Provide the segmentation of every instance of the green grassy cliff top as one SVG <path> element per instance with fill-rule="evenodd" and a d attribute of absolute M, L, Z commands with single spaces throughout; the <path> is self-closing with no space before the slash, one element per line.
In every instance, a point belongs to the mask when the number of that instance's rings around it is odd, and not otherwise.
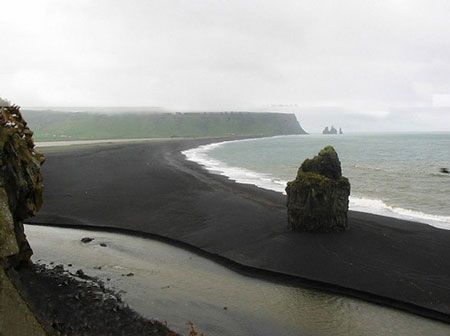
<path fill-rule="evenodd" d="M 294 114 L 234 112 L 210 113 L 134 113 L 109 114 L 89 113 L 82 112 L 76 113 L 67 113 L 51 111 L 23 110 L 24 115 L 34 132 L 35 141 L 76 140 L 142 138 L 170 138 L 183 137 L 187 138 L 208 137 L 257 136 L 266 136 L 296 134 L 306 134 L 298 122 Z"/>

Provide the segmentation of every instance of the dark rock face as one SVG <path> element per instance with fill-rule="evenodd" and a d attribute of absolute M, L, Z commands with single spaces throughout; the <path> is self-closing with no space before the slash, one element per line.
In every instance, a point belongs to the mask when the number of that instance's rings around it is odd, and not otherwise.
<path fill-rule="evenodd" d="M 0 220 L 0 257 L 8 257 L 9 262 L 13 267 L 28 263 L 32 251 L 25 237 L 23 226 L 23 222 L 26 218 L 36 215 L 42 204 L 43 181 L 39 166 L 45 161 L 43 155 L 35 151 L 31 131 L 23 119 L 17 106 L 0 107 L 0 205 L 1 209 Z"/>
<path fill-rule="evenodd" d="M 23 221 L 27 218 L 36 214 L 42 203 L 42 193 L 43 185 L 40 167 L 44 160 L 43 156 L 34 150 L 34 144 L 32 140 L 32 134 L 22 117 L 18 107 L 0 103 L 0 292 L 4 291 L 0 297 L 0 335 L 47 335 L 21 296 L 20 282 L 15 272 L 20 266 L 29 264 L 32 251 L 28 243 L 24 232 Z M 2 311 L 1 307 L 9 307 Z"/>
<path fill-rule="evenodd" d="M 337 129 L 333 126 L 331 126 L 330 130 L 327 125 L 327 127 L 321 132 L 324 134 L 337 134 Z"/>
<path fill-rule="evenodd" d="M 299 169 L 295 180 L 288 183 L 286 190 L 287 194 L 288 224 L 290 229 L 297 231 L 325 232 L 338 231 L 343 231 L 348 229 L 348 221 L 347 217 L 348 207 L 348 200 L 350 192 L 350 184 L 347 178 L 342 176 L 340 161 L 337 154 L 332 146 L 328 146 L 321 150 L 319 154 L 312 159 L 306 159 Z"/>

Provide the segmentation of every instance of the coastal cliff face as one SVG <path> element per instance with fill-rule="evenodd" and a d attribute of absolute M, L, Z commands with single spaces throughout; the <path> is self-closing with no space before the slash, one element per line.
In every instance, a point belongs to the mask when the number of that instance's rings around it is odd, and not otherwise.
<path fill-rule="evenodd" d="M 43 179 L 39 169 L 44 160 L 44 156 L 35 150 L 32 138 L 33 134 L 23 119 L 18 107 L 13 106 L 1 108 L 0 117 L 0 207 L 0 257 L 7 257 L 10 264 L 15 267 L 28 263 L 32 253 L 24 233 L 23 222 L 26 218 L 36 215 L 42 204 Z"/>
<path fill-rule="evenodd" d="M 203 113 L 138 113 L 132 112 L 112 114 L 79 112 L 75 113 L 52 111 L 42 111 L 24 110 L 24 115 L 34 131 L 34 140 L 39 141 L 73 140 L 142 138 L 185 138 L 208 137 L 221 138 L 239 136 L 266 136 L 300 134 L 306 134 L 294 114 L 278 113 L 225 112 Z"/>
<path fill-rule="evenodd" d="M 32 252 L 24 233 L 23 221 L 30 216 L 36 215 L 41 206 L 43 185 L 40 167 L 44 160 L 43 156 L 34 150 L 34 145 L 32 139 L 32 133 L 23 119 L 18 107 L 14 106 L 0 107 L 0 318 L 0 334 L 9 335 L 45 335 L 44 331 L 24 300 L 19 290 L 20 284 L 14 269 L 29 263 Z"/>
<path fill-rule="evenodd" d="M 347 178 L 342 176 L 341 165 L 337 154 L 332 146 L 327 146 L 319 152 L 319 154 L 312 159 L 306 159 L 299 169 L 295 180 L 288 183 L 286 189 L 287 197 L 288 219 L 289 226 L 292 230 L 301 231 L 320 232 L 343 231 L 348 229 L 348 221 L 347 217 L 350 188 L 350 184 Z"/>

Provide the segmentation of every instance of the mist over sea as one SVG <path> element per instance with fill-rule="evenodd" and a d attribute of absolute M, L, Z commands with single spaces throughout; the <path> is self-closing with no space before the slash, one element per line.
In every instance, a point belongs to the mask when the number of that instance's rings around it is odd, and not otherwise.
<path fill-rule="evenodd" d="M 349 178 L 351 186 L 350 209 L 426 223 L 441 228 L 450 229 L 450 174 L 441 173 L 439 168 L 450 168 L 450 133 L 375 133 L 332 135 L 300 135 L 231 141 L 207 145 L 183 152 L 188 159 L 199 163 L 211 171 L 226 176 L 240 183 L 253 184 L 266 189 L 283 192 L 287 181 L 294 179 L 299 166 L 307 158 L 313 157 L 326 145 L 334 146 L 340 158 L 344 176 Z"/>

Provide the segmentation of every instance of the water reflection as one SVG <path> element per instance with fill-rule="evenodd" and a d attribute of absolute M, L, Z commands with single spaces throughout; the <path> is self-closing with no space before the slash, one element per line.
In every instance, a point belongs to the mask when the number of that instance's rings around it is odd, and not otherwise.
<path fill-rule="evenodd" d="M 82 268 L 87 274 L 112 279 L 108 283 L 117 290 L 125 291 L 123 298 L 134 309 L 145 316 L 169 322 L 169 326 L 180 332 L 186 332 L 186 321 L 193 321 L 199 330 L 209 336 L 218 335 L 346 335 L 397 335 L 450 335 L 449 325 L 392 309 L 358 300 L 313 290 L 298 288 L 243 276 L 206 259 L 181 249 L 159 242 L 146 239 L 109 233 L 26 225 L 26 232 L 34 251 L 34 258 L 56 263 L 73 264 L 73 269 Z M 79 243 L 84 236 L 95 237 L 94 242 L 87 244 Z M 121 275 L 132 271 L 136 275 L 130 279 Z M 106 243 L 107 247 L 100 247 L 99 243 Z M 102 265 L 101 271 L 93 268 Z"/>

